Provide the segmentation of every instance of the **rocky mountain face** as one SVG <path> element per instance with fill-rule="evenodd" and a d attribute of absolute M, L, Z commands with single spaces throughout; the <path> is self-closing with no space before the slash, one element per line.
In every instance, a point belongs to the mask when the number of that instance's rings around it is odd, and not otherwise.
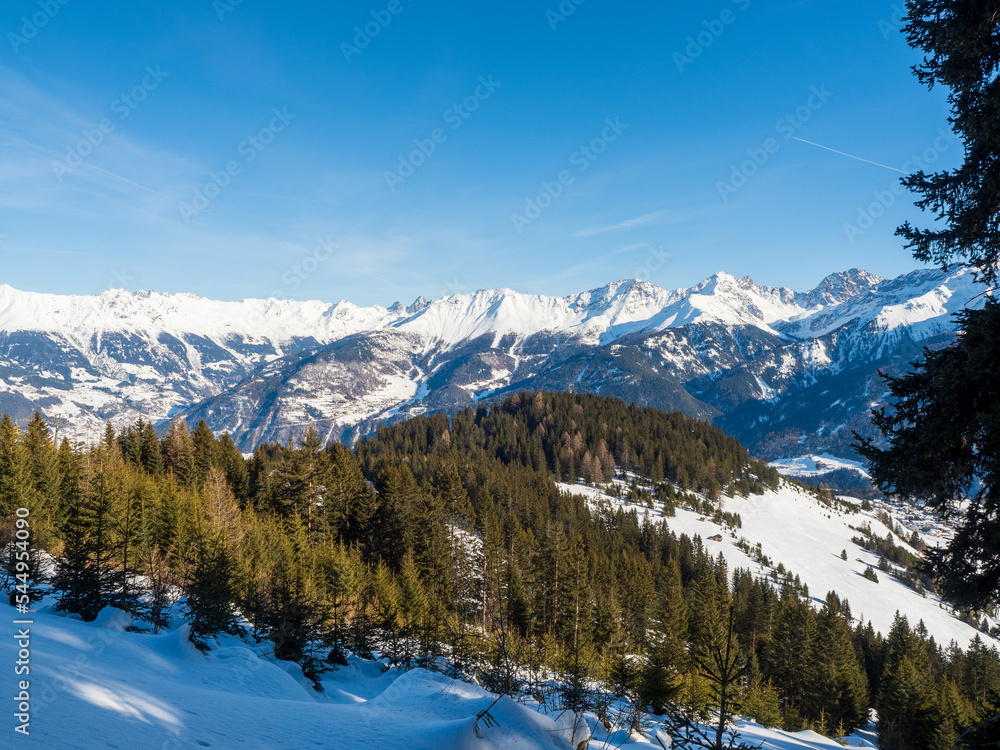
<path fill-rule="evenodd" d="M 195 296 L 113 290 L 89 298 L 35 294 L 0 286 L 0 408 L 21 419 L 35 409 L 84 438 L 98 433 L 107 419 L 118 425 L 140 417 L 162 423 L 179 416 L 231 434 L 244 451 L 263 441 L 296 439 L 312 424 L 327 438 L 353 440 L 386 422 L 430 411 L 460 409 L 525 389 L 583 390 L 712 420 L 766 458 L 821 451 L 850 456 L 851 430 L 865 431 L 869 409 L 885 396 L 878 369 L 902 369 L 926 347 L 947 343 L 954 335 L 953 315 L 982 291 L 965 271 L 919 270 L 889 281 L 857 269 L 829 276 L 808 293 L 764 286 L 720 272 L 690 289 L 669 290 L 631 279 L 565 298 L 530 295 L 499 289 L 383 307 L 273 300 L 212 301 Z"/>

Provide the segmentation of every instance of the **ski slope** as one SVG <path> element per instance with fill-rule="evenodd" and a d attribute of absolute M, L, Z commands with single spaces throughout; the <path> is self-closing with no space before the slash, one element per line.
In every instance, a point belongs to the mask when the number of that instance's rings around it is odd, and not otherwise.
<path fill-rule="evenodd" d="M 676 534 L 699 535 L 710 555 L 724 555 L 731 572 L 738 568 L 748 569 L 761 576 L 769 576 L 773 568 L 765 568 L 736 547 L 741 536 L 754 548 L 758 543 L 775 568 L 781 562 L 792 576 L 798 575 L 817 607 L 822 606 L 827 593 L 832 590 L 848 601 L 855 618 L 872 624 L 877 631 L 887 635 L 897 610 L 906 616 L 912 626 L 922 619 L 930 634 L 943 646 L 954 640 L 964 649 L 977 633 L 988 643 L 1000 644 L 961 621 L 936 597 L 928 593 L 924 598 L 886 573 L 878 571 L 878 584 L 862 576 L 866 567 L 878 565 L 878 556 L 853 543 L 850 538 L 861 535 L 856 529 L 870 524 L 873 532 L 883 538 L 891 531 L 870 512 L 846 513 L 837 507 L 829 508 L 796 486 L 783 482 L 778 491 L 768 491 L 762 496 L 724 498 L 723 510 L 740 515 L 742 527 L 731 532 L 692 510 L 677 507 L 675 517 L 664 517 L 659 508 L 653 510 L 613 497 L 594 487 L 560 484 L 560 491 L 585 495 L 593 507 L 622 508 L 635 511 L 640 519 L 647 513 L 651 521 L 664 521 Z M 893 534 L 893 542 L 913 551 L 906 542 Z M 709 541 L 715 534 L 722 534 L 722 542 Z M 847 551 L 847 561 L 841 559 L 841 550 Z"/>

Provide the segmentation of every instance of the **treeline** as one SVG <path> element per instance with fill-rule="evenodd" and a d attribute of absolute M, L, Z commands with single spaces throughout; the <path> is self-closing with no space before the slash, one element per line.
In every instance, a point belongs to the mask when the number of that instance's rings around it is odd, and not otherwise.
<path fill-rule="evenodd" d="M 743 445 L 711 425 L 676 412 L 667 413 L 596 395 L 534 392 L 514 395 L 488 411 L 482 404 L 477 410 L 467 409 L 450 418 L 443 414 L 414 418 L 402 424 L 380 428 L 374 437 L 359 444 L 358 453 L 363 461 L 374 455 L 399 457 L 421 455 L 452 448 L 463 453 L 481 451 L 508 464 L 514 463 L 536 470 L 546 470 L 561 482 L 585 481 L 595 484 L 610 481 L 615 470 L 639 474 L 656 486 L 666 481 L 686 490 L 699 492 L 714 500 L 724 493 L 761 494 L 765 487 L 777 488 L 781 476 L 762 461 L 751 461 Z"/>
<path fill-rule="evenodd" d="M 109 427 L 98 446 L 58 445 L 38 414 L 21 430 L 7 417 L 0 425 L 0 499 L 4 521 L 1 542 L 13 539 L 16 508 L 29 508 L 33 546 L 57 557 L 53 576 L 36 554 L 28 570 L 18 570 L 12 546 L 5 546 L 8 583 L 55 594 L 59 608 L 90 620 L 107 604 L 124 608 L 153 629 L 163 628 L 172 597 L 182 590 L 193 643 L 207 649 L 217 633 L 249 631 L 280 658 L 298 661 L 319 687 L 322 673 L 343 663 L 347 653 L 379 655 L 393 666 L 428 665 L 444 655 L 456 674 L 474 675 L 493 690 L 515 692 L 547 669 L 562 676 L 561 706 L 585 708 L 592 678 L 656 713 L 681 707 L 706 717 L 719 709 L 719 685 L 703 666 L 733 638 L 737 644 L 728 707 L 765 724 L 841 734 L 865 722 L 869 706 L 879 707 L 887 748 L 944 747 L 975 722 L 995 712 L 1000 676 L 998 653 L 977 641 L 969 651 L 941 646 L 900 617 L 887 639 L 852 618 L 848 606 L 831 594 L 818 612 L 795 584 L 731 571 L 700 542 L 622 511 L 595 512 L 581 497 L 558 492 L 552 479 L 606 481 L 614 472 L 662 473 L 654 501 L 665 504 L 690 491 L 755 489 L 776 479 L 721 433 L 694 420 L 626 406 L 621 401 L 569 394 L 524 394 L 487 409 L 417 419 L 383 429 L 352 451 L 339 444 L 323 445 L 312 430 L 296 445 L 265 445 L 246 460 L 226 435 L 216 439 L 202 422 L 192 431 L 177 421 L 162 439 L 144 422 L 117 433 Z M 920 728 L 919 741 L 891 728 L 903 721 Z"/>

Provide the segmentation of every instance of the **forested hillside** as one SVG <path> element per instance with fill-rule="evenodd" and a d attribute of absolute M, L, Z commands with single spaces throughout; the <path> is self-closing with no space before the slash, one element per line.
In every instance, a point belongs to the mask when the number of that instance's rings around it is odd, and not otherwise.
<path fill-rule="evenodd" d="M 298 661 L 320 689 L 324 672 L 338 667 L 347 652 L 383 658 L 393 667 L 427 664 L 444 655 L 452 673 L 473 676 L 494 692 L 540 692 L 545 669 L 560 674 L 562 686 L 553 700 L 578 711 L 597 700 L 587 678 L 655 713 L 688 709 L 703 717 L 735 711 L 763 723 L 839 736 L 867 721 L 868 707 L 878 707 L 883 748 L 949 747 L 962 730 L 997 711 L 1000 665 L 996 651 L 977 638 L 968 650 L 935 642 L 920 625 L 900 616 L 886 637 L 852 618 L 849 604 L 831 592 L 820 609 L 793 580 L 760 579 L 747 571 L 731 571 L 701 543 L 629 513 L 594 511 L 582 497 L 559 493 L 554 480 L 603 483 L 627 471 L 641 493 L 668 510 L 681 503 L 717 511 L 726 494 L 762 494 L 779 477 L 719 430 L 696 420 L 589 395 L 526 392 L 493 407 L 414 419 L 383 429 L 351 450 L 338 443 L 323 446 L 313 430 L 295 445 L 262 445 L 246 460 L 226 434 L 217 439 L 203 423 L 192 431 L 178 421 L 162 439 L 143 422 L 89 447 L 58 442 L 37 413 L 22 429 L 7 417 L 0 425 L 0 494 L 3 542 L 15 540 L 17 509 L 28 508 L 34 553 L 20 569 L 16 545 L 6 545 L 6 589 L 54 590 L 60 609 L 90 621 L 106 605 L 120 606 L 158 630 L 168 601 L 182 589 L 195 645 L 210 650 L 217 632 L 244 632 L 269 644 L 277 657 Z M 725 652 L 733 668 L 722 678 L 705 667 Z M 42 549 L 57 558 L 49 571 Z"/>

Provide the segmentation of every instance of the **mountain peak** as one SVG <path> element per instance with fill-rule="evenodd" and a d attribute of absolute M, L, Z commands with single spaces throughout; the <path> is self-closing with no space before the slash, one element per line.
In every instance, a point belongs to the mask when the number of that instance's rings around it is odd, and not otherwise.
<path fill-rule="evenodd" d="M 693 294 L 703 294 L 710 295 L 719 291 L 735 288 L 739 285 L 736 278 L 732 275 L 724 271 L 717 271 L 706 279 L 692 287 L 689 291 Z"/>
<path fill-rule="evenodd" d="M 836 304 L 856 295 L 869 291 L 886 279 L 859 268 L 852 268 L 846 271 L 830 274 L 823 279 L 816 287 L 804 295 L 808 302 L 807 306 Z"/>
<path fill-rule="evenodd" d="M 425 297 L 421 295 L 410 305 L 405 308 L 405 312 L 411 315 L 418 313 L 426 308 L 431 303 Z"/>

